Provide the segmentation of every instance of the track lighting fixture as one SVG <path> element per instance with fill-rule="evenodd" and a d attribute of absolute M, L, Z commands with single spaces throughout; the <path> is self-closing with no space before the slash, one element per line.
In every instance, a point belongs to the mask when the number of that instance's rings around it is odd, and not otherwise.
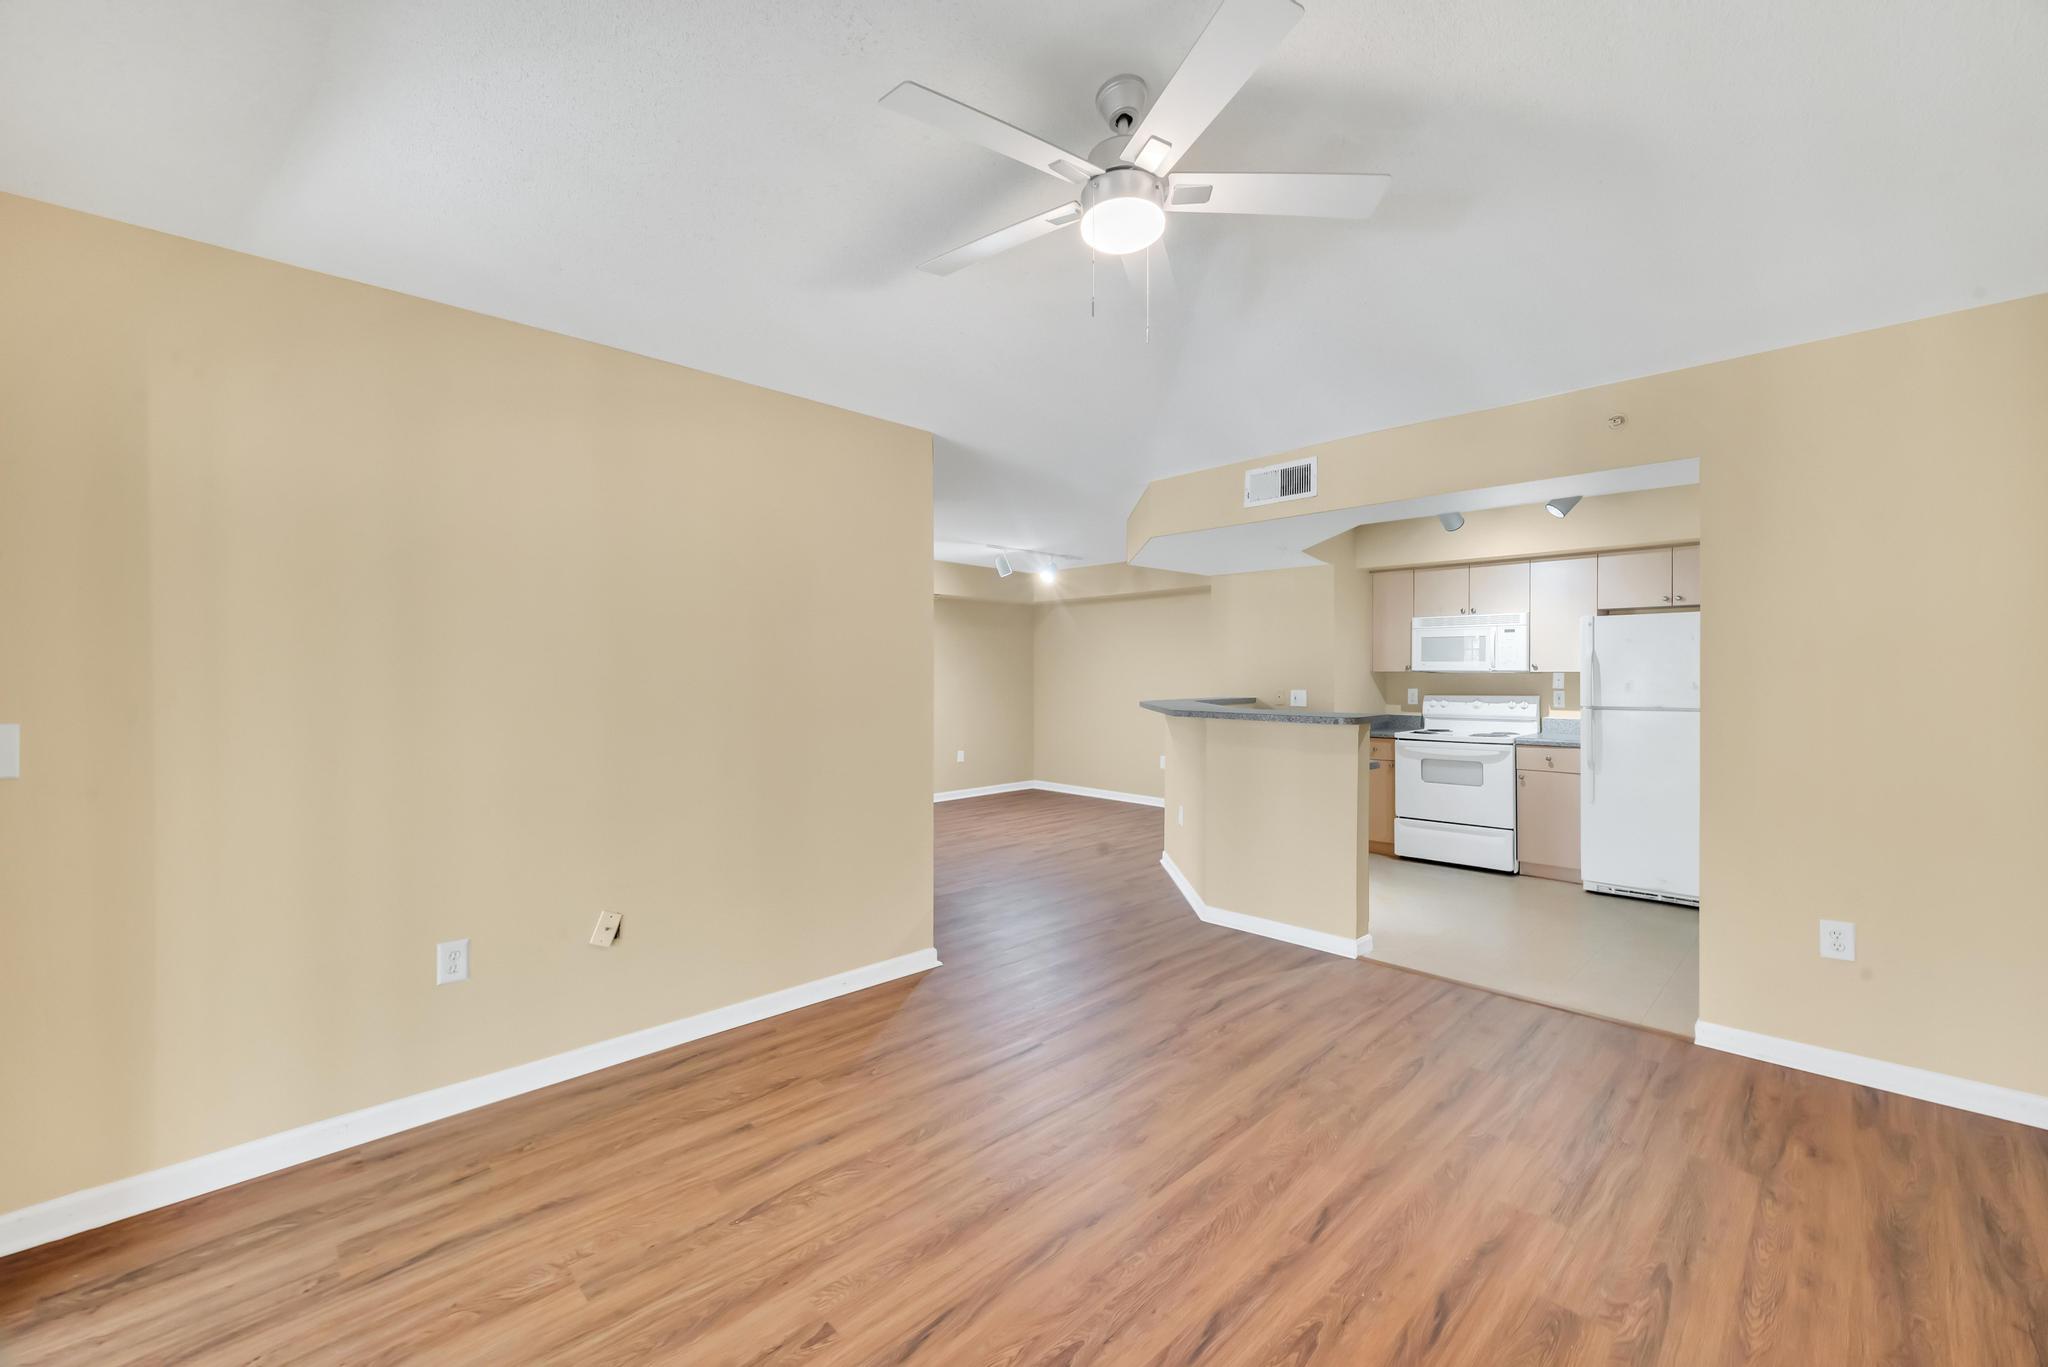
<path fill-rule="evenodd" d="M 1007 555 L 999 552 L 994 558 L 994 565 L 999 577 L 1008 577 L 1014 572 L 1014 568 Z"/>
<path fill-rule="evenodd" d="M 1439 521 L 1446 532 L 1455 532 L 1463 526 L 1465 520 L 1461 512 L 1448 512 L 1439 515 Z"/>
<path fill-rule="evenodd" d="M 1568 515 L 1580 500 L 1582 496 L 1555 497 L 1544 504 L 1546 511 L 1553 516 L 1561 519 Z"/>

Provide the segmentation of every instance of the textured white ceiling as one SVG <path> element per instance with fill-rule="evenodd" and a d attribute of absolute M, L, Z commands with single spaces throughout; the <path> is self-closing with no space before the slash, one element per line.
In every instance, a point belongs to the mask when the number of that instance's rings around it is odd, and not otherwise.
<path fill-rule="evenodd" d="M 1308 16 L 1188 156 L 1187 170 L 1383 170 L 1396 178 L 1378 216 L 1366 225 L 1178 216 L 1168 226 L 1182 306 L 1144 341 L 1136 303 L 1110 265 L 1091 321 L 1086 250 L 1066 233 L 946 280 L 916 273 L 915 262 L 1064 198 L 1054 181 L 880 109 L 874 102 L 900 79 L 923 82 L 1084 153 L 1104 134 L 1090 99 L 1104 77 L 1130 68 L 1160 86 L 1210 14 L 1211 0 L 628 0 L 443 2 L 0 0 L 0 188 L 625 348 L 930 429 L 938 436 L 937 535 L 961 559 L 982 541 L 1120 560 L 1123 518 L 1150 477 L 2048 289 L 2048 8 L 2038 0 L 1722 0 L 1718 3 L 1304 0 Z"/>

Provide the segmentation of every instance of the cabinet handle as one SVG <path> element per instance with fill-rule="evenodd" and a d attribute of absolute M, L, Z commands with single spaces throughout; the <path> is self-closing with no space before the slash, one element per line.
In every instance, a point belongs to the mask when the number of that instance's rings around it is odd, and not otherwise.
<path fill-rule="evenodd" d="M 1526 787 L 1526 773 L 1522 774 L 1518 774 L 1518 779 L 1520 786 Z"/>
<path fill-rule="evenodd" d="M 1673 602 L 1671 594 L 1662 596 L 1662 601 L 1666 603 Z"/>
<path fill-rule="evenodd" d="M 1674 595 L 1674 601 L 1679 602 L 1685 602 L 1684 595 Z"/>

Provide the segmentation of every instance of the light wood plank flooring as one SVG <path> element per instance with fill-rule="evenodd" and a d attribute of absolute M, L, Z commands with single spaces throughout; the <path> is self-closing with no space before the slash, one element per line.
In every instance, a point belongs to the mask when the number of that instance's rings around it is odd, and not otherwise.
<path fill-rule="evenodd" d="M 1157 810 L 1026 792 L 939 806 L 938 970 L 624 1066 L 0 1262 L 0 1362 L 29 1363 L 1120 1364 L 1944 1364 L 2048 1364 L 2048 1135 L 1705 1051 L 1674 1039 L 1197 923 L 1160 870 Z"/>

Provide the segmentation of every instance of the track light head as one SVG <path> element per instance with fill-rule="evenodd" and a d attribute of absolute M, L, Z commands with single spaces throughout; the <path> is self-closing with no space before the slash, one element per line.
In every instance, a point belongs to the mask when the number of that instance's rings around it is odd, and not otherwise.
<path fill-rule="evenodd" d="M 1009 577 L 1014 571 L 1014 567 L 1006 554 L 999 553 L 995 556 L 994 565 L 999 577 Z"/>
<path fill-rule="evenodd" d="M 1568 515 L 1583 496 L 1555 497 L 1544 504 L 1546 511 L 1553 516 L 1561 519 Z"/>
<path fill-rule="evenodd" d="M 1460 529 L 1464 524 L 1465 520 L 1461 512 L 1448 512 L 1439 515 L 1439 521 L 1446 532 L 1454 532 Z"/>

